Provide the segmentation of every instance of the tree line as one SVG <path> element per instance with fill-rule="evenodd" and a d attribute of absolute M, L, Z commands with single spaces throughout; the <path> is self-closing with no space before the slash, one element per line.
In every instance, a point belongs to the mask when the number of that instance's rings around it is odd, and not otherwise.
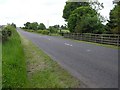
<path fill-rule="evenodd" d="M 29 22 L 27 22 L 25 23 L 23 28 L 26 29 L 39 30 L 43 30 L 47 29 L 44 23 L 37 24 L 39 23 L 35 22 L 31 22 L 33 23 Z M 50 28 L 61 29 L 67 29 L 67 25 L 66 24 L 64 25 L 59 26 L 61 25 L 57 25 L 49 26 L 48 29 Z"/>
<path fill-rule="evenodd" d="M 39 30 L 40 29 L 41 30 L 45 30 L 46 28 L 46 27 L 43 23 L 37 24 L 39 23 L 35 22 L 30 23 L 32 22 L 29 22 L 25 23 L 23 28 L 26 29 Z"/>
<path fill-rule="evenodd" d="M 110 12 L 110 20 L 107 20 L 108 22 L 105 26 L 104 24 L 102 23 L 106 21 L 106 20 L 103 16 L 100 15 L 99 10 L 102 10 L 104 8 L 103 3 L 95 2 L 66 2 L 66 4 L 63 11 L 63 15 L 62 17 L 64 18 L 68 25 L 68 27 L 71 33 L 91 33 L 100 34 L 105 33 L 112 34 L 110 33 L 115 34 L 120 34 L 120 16 L 119 18 L 120 14 L 120 1 L 116 3 L 115 2 L 115 6 Z"/>

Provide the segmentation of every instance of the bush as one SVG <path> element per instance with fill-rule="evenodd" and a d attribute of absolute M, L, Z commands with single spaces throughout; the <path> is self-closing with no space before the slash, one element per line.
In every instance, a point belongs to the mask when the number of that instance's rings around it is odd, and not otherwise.
<path fill-rule="evenodd" d="M 49 31 L 47 30 L 37 30 L 37 32 L 42 34 L 47 35 L 49 34 Z"/>
<path fill-rule="evenodd" d="M 15 29 L 14 27 L 8 26 L 4 28 L 7 28 L 3 30 L 8 30 L 9 28 L 12 32 L 12 34 L 8 41 L 4 43 L 2 43 L 2 87 L 3 89 L 6 88 L 4 89 L 8 88 L 8 89 L 10 88 L 11 89 L 24 87 L 26 84 L 27 79 L 26 75 L 27 77 L 26 68 L 26 62 L 24 54 L 23 48 L 21 44 L 21 40 L 19 35 Z"/>
<path fill-rule="evenodd" d="M 42 33 L 43 30 L 37 30 L 37 33 Z"/>
<path fill-rule="evenodd" d="M 12 30 L 16 29 L 12 26 L 8 25 L 8 26 L 2 29 L 2 40 L 3 42 L 7 40 L 9 36 L 10 37 L 12 34 Z"/>
<path fill-rule="evenodd" d="M 0 43 L 2 40 L 2 31 L 0 31 Z"/>
<path fill-rule="evenodd" d="M 34 30 L 27 30 L 30 32 L 34 32 Z"/>
<path fill-rule="evenodd" d="M 47 30 L 42 30 L 42 34 L 48 35 L 49 33 L 49 31 Z"/>

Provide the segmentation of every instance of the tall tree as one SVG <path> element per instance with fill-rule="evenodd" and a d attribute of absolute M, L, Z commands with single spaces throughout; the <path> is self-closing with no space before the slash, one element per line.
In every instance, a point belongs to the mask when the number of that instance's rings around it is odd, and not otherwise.
<path fill-rule="evenodd" d="M 110 11 L 110 18 L 109 16 L 110 20 L 108 22 L 107 26 L 110 30 L 110 32 L 108 33 L 120 34 L 120 1 L 115 3 L 116 4 L 114 8 Z"/>
<path fill-rule="evenodd" d="M 38 23 L 36 22 L 34 22 L 29 25 L 30 29 L 37 30 L 38 28 Z"/>
<path fill-rule="evenodd" d="M 16 24 L 13 23 L 10 25 L 16 28 Z"/>
<path fill-rule="evenodd" d="M 64 8 L 63 13 L 63 17 L 68 23 L 68 27 L 70 31 L 71 32 L 86 33 L 101 33 L 103 28 L 102 21 L 103 21 L 102 18 L 98 12 L 100 10 L 103 8 L 103 4 L 101 4 L 98 2 L 91 2 L 93 3 L 89 2 L 67 2 L 65 7 Z"/>
<path fill-rule="evenodd" d="M 66 4 L 63 11 L 63 19 L 64 17 L 65 21 L 68 21 L 68 19 L 72 12 L 73 11 L 77 8 L 81 6 L 88 6 L 90 4 L 87 2 L 66 2 Z"/>
<path fill-rule="evenodd" d="M 43 30 L 47 29 L 46 28 L 46 26 L 42 23 L 40 23 L 38 27 L 38 29 Z"/>
<path fill-rule="evenodd" d="M 93 9 L 91 8 L 93 7 L 87 6 L 83 6 L 81 7 L 80 7 L 74 10 L 70 16 L 68 20 L 68 25 L 69 29 L 71 32 L 84 33 L 101 33 L 102 31 L 102 25 L 100 20 L 97 16 L 97 12 Z"/>
<path fill-rule="evenodd" d="M 30 27 L 30 22 L 28 22 L 24 24 L 25 28 L 26 29 L 30 29 L 29 25 Z"/>
<path fill-rule="evenodd" d="M 30 29 L 37 30 L 38 28 L 38 23 L 36 22 L 32 22 L 34 23 L 27 22 L 25 25 L 24 23 L 25 29 Z"/>

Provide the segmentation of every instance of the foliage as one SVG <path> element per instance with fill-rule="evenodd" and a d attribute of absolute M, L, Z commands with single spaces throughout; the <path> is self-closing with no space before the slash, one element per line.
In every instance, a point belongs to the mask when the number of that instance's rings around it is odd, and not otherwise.
<path fill-rule="evenodd" d="M 82 6 L 86 6 L 90 5 L 86 2 L 66 2 L 66 4 L 63 11 L 63 19 L 64 17 L 65 21 L 68 21 L 70 14 L 71 16 L 72 11 L 73 11 L 79 7 Z"/>
<path fill-rule="evenodd" d="M 50 33 L 57 33 L 58 31 L 58 29 L 54 26 L 49 26 L 49 29 Z"/>
<path fill-rule="evenodd" d="M 82 6 L 78 8 L 73 11 L 68 20 L 68 25 L 70 32 L 83 33 L 102 33 L 101 29 L 102 31 L 102 25 L 100 20 L 97 16 L 97 14 L 95 10 L 88 6 L 84 7 L 85 6 Z M 96 29 L 97 27 L 97 31 Z"/>
<path fill-rule="evenodd" d="M 67 2 L 65 8 L 64 6 L 63 14 L 63 18 L 66 19 L 67 23 L 68 21 L 68 27 L 70 31 L 70 32 L 83 33 L 103 33 L 104 31 L 103 24 L 102 26 L 102 21 L 104 21 L 104 18 L 101 16 L 100 15 L 98 12 L 98 10 L 102 9 L 103 8 L 103 4 L 98 3 L 100 2 L 95 3 L 94 1 L 94 3 L 88 2 Z"/>
<path fill-rule="evenodd" d="M 106 26 L 108 31 L 109 28 L 110 30 L 107 32 L 109 33 L 120 34 L 120 0 L 110 12 L 110 19 L 107 24 Z"/>
<path fill-rule="evenodd" d="M 16 24 L 12 23 L 11 26 L 14 26 L 12 27 L 16 28 Z"/>
<path fill-rule="evenodd" d="M 0 27 L 0 44 L 2 41 L 2 29 Z"/>
<path fill-rule="evenodd" d="M 47 30 L 37 30 L 37 32 L 42 34 L 47 35 L 49 34 L 49 31 Z"/>
<path fill-rule="evenodd" d="M 13 29 L 14 31 L 15 26 L 11 25 L 9 25 L 5 27 L 2 29 L 2 41 L 4 42 L 9 39 L 7 38 L 10 37 L 12 34 Z"/>
<path fill-rule="evenodd" d="M 38 29 L 43 30 L 47 29 L 46 28 L 44 24 L 42 23 L 41 22 L 38 26 Z"/>
<path fill-rule="evenodd" d="M 37 30 L 38 28 L 38 23 L 36 22 L 34 22 L 29 25 L 29 29 Z"/>
<path fill-rule="evenodd" d="M 24 24 L 25 28 L 24 26 L 25 29 L 30 29 L 30 22 L 26 22 L 28 23 Z"/>
<path fill-rule="evenodd" d="M 66 25 L 61 25 L 61 27 L 59 28 L 64 29 L 68 29 L 67 25 L 65 24 Z"/>
<path fill-rule="evenodd" d="M 24 86 L 26 82 L 26 63 L 23 50 L 21 43 L 20 37 L 19 36 L 16 30 L 14 30 L 16 29 L 10 26 L 5 27 L 8 29 L 10 28 L 12 32 L 12 35 L 7 42 L 3 43 L 2 44 L 2 87 L 5 88 L 19 88 L 24 87 Z"/>
<path fill-rule="evenodd" d="M 27 29 L 31 30 L 29 29 L 36 30 L 42 30 L 46 29 L 46 26 L 42 23 L 38 24 L 37 22 L 33 22 L 33 23 L 28 22 L 25 24 L 24 25 L 23 29 Z"/>

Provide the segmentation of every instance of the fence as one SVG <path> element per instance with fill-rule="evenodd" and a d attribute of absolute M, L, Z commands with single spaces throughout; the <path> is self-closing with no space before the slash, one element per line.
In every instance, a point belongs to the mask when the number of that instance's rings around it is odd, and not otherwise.
<path fill-rule="evenodd" d="M 120 35 L 114 34 L 87 34 L 73 33 L 64 33 L 64 37 L 67 38 L 79 40 L 85 41 L 98 43 L 105 44 L 113 45 L 120 46 Z"/>

